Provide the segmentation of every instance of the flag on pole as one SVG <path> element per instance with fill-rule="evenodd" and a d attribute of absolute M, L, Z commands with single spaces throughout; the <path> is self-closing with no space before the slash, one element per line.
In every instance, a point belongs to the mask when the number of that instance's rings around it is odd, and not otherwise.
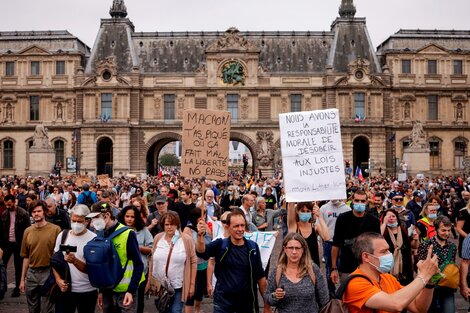
<path fill-rule="evenodd" d="M 355 174 L 355 177 L 359 179 L 358 180 L 361 182 L 364 182 L 364 179 L 361 168 L 358 166 L 357 166 Z"/>

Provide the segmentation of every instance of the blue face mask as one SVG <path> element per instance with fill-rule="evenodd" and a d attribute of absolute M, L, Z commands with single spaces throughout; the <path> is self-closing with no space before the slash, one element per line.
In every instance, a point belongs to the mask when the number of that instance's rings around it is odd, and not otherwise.
<path fill-rule="evenodd" d="M 375 265 L 371 263 L 368 263 L 377 269 L 380 273 L 385 273 L 390 272 L 394 265 L 394 261 L 393 254 L 389 253 L 388 254 L 378 257 L 372 254 L 369 254 L 369 255 L 379 259 L 380 264 L 379 265 L 378 267 Z"/>
<path fill-rule="evenodd" d="M 436 210 L 439 210 L 440 209 L 440 205 L 436 205 Z"/>
<path fill-rule="evenodd" d="M 436 219 L 437 218 L 437 214 L 436 213 L 432 213 L 428 215 L 428 218 L 432 219 Z"/>
<path fill-rule="evenodd" d="M 365 211 L 366 209 L 366 204 L 362 203 L 354 203 L 353 207 L 356 212 L 361 213 Z"/>
<path fill-rule="evenodd" d="M 393 222 L 395 223 L 387 223 L 387 226 L 391 228 L 396 228 L 398 226 L 398 222 Z"/>
<path fill-rule="evenodd" d="M 312 213 L 310 212 L 299 212 L 299 220 L 302 222 L 306 222 L 310 221 L 312 217 Z"/>

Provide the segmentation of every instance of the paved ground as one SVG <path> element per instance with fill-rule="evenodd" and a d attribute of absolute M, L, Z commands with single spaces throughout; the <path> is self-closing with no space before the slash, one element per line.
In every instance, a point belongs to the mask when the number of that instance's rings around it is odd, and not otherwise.
<path fill-rule="evenodd" d="M 18 298 L 10 298 L 11 290 L 14 286 L 14 280 L 13 261 L 11 258 L 8 268 L 9 288 L 10 288 L 5 296 L 4 300 L 0 300 L 0 313 L 28 313 L 27 305 L 25 295 Z M 457 312 L 461 313 L 466 312 L 469 307 L 469 305 L 461 296 L 458 291 L 456 294 L 456 304 Z M 212 299 L 204 299 L 202 308 L 205 313 L 212 312 Z M 277 260 L 281 245 L 282 241 L 278 237 L 274 251 L 273 250 L 272 260 Z M 149 299 L 150 300 L 146 300 L 145 313 L 151 313 L 155 312 L 154 308 L 153 301 Z M 96 312 L 100 312 L 97 308 Z M 274 269 L 274 266 L 270 267 Z"/>

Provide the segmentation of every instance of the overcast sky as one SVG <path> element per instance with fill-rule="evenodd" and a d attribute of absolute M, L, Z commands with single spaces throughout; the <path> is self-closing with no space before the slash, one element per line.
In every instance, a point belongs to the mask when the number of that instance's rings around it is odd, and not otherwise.
<path fill-rule="evenodd" d="M 338 15 L 338 10 L 341 0 L 239 0 L 235 1 L 219 0 L 126 0 L 128 16 L 135 26 L 136 31 L 152 32 L 157 31 L 224 31 L 233 25 L 242 31 L 275 31 L 308 30 L 315 31 L 330 30 L 330 25 Z M 368 29 L 375 47 L 400 29 L 449 29 L 470 30 L 470 0 L 354 0 L 357 10 L 356 17 L 366 17 Z M 100 18 L 108 18 L 112 0 L 0 0 L 2 11 L 0 22 L 0 31 L 29 30 L 67 30 L 92 48 L 100 23 Z"/>

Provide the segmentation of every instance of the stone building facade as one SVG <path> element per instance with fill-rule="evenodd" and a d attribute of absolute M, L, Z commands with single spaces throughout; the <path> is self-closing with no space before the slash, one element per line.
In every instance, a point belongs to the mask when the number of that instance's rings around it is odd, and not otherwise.
<path fill-rule="evenodd" d="M 420 31 L 400 30 L 375 49 L 369 37 L 365 19 L 355 17 L 355 8 L 351 0 L 341 2 L 339 13 L 328 32 L 240 32 L 235 27 L 223 32 L 135 32 L 123 1 L 114 0 L 110 12 L 111 18 L 103 20 L 92 50 L 68 32 L 0 32 L 0 174 L 28 174 L 28 153 L 35 124 L 42 122 L 46 126 L 58 159 L 65 163 L 65 157 L 76 157 L 80 171 L 95 174 L 155 173 L 158 153 L 165 144 L 181 139 L 182 113 L 187 108 L 227 110 L 232 113 L 231 140 L 242 142 L 250 149 L 254 169 L 261 169 L 264 175 L 272 174 L 281 167 L 278 118 L 279 113 L 330 108 L 338 108 L 340 112 L 344 157 L 354 167 L 359 165 L 375 174 L 395 172 L 415 119 L 421 120 L 430 142 L 432 173 L 461 174 L 463 161 L 467 153 L 468 78 L 466 74 L 469 70 L 470 31 Z"/>

